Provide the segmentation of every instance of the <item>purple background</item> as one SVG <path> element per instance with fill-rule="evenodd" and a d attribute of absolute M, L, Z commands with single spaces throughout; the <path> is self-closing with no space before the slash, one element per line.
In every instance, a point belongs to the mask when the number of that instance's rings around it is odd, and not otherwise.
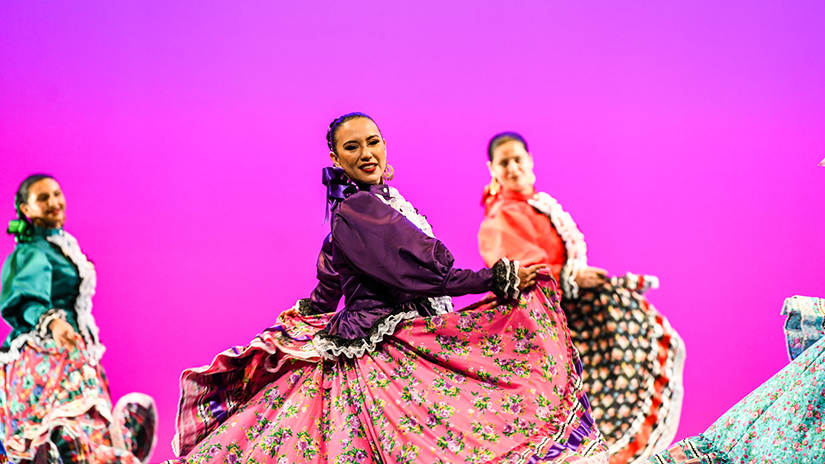
<path fill-rule="evenodd" d="M 394 2 L 82 2 L 4 2 L 0 9 L 0 200 L 3 220 L 13 218 L 12 194 L 25 175 L 42 170 L 56 175 L 68 196 L 68 228 L 99 269 L 95 312 L 108 353 L 104 359 L 114 396 L 138 390 L 156 397 L 162 418 L 156 460 L 170 457 L 180 371 L 207 362 L 225 347 L 245 344 L 314 286 L 314 260 L 325 233 L 320 167 L 329 164 L 324 137 L 328 122 L 344 112 L 363 111 L 375 116 L 388 141 L 389 160 L 396 170 L 394 185 L 429 218 L 462 267 L 481 267 L 476 245 L 481 189 L 489 178 L 484 162 L 487 139 L 501 129 L 523 132 L 535 157 L 539 187 L 557 197 L 580 225 L 589 241 L 591 263 L 617 274 L 632 271 L 659 275 L 663 286 L 649 295 L 687 342 L 686 395 L 679 437 L 698 434 L 736 401 L 787 363 L 779 313 L 784 298 L 797 294 L 825 296 L 824 168 L 815 166 L 825 155 L 825 5 L 822 1 L 638 2 Z M 12 251 L 13 240 L 0 237 L 2 256 Z"/>

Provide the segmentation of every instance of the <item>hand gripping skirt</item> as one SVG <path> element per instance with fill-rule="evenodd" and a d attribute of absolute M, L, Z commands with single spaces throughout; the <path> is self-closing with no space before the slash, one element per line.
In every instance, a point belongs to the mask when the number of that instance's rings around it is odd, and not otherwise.
<path fill-rule="evenodd" d="M 825 462 L 825 421 L 821 412 L 825 409 L 825 341 L 823 329 L 825 306 L 822 299 L 796 296 L 786 300 L 781 314 L 789 316 L 784 327 L 791 363 L 729 410 L 701 435 L 680 441 L 670 449 L 651 458 L 650 462 L 656 464 L 682 463 L 686 464 L 791 463 L 819 464 Z"/>
<path fill-rule="evenodd" d="M 825 421 L 822 414 L 825 409 L 825 339 L 821 339 L 782 370 L 743 399 L 716 421 L 710 428 L 700 435 L 683 440 L 670 449 L 651 458 L 650 462 L 654 464 L 683 463 L 688 464 L 792 463 L 819 464 L 825 462 Z"/>
<path fill-rule="evenodd" d="M 312 345 L 312 335 L 323 327 L 330 316 L 301 316 L 290 310 L 248 346 L 232 348 L 218 355 L 210 366 L 184 371 L 174 447 L 182 463 L 495 463 L 607 463 L 607 449 L 591 418 L 588 400 L 582 389 L 579 358 L 571 343 L 553 284 L 542 284 L 513 303 L 503 303 L 491 297 L 455 313 L 404 321 L 371 352 L 354 359 L 322 360 Z"/>
<path fill-rule="evenodd" d="M 583 378 L 585 391 L 592 404 L 593 416 L 605 438 L 611 453 L 610 464 L 642 463 L 655 453 L 664 450 L 672 443 L 678 426 L 683 395 L 682 375 L 685 356 L 684 343 L 666 319 L 638 291 L 609 282 L 597 288 L 581 290 L 577 299 L 562 299 L 562 306 L 567 316 L 574 343 L 579 351 L 584 367 Z"/>
<path fill-rule="evenodd" d="M 157 418 L 154 402 L 150 397 L 137 393 L 126 394 L 113 409 L 107 381 L 102 366 L 90 363 L 85 354 L 85 347 L 81 340 L 79 349 L 58 349 L 50 338 L 42 347 L 27 343 L 21 349 L 19 359 L 0 366 L 0 438 L 10 461 L 17 463 L 40 462 L 71 464 L 139 463 L 148 461 L 156 440 L 155 430 Z"/>

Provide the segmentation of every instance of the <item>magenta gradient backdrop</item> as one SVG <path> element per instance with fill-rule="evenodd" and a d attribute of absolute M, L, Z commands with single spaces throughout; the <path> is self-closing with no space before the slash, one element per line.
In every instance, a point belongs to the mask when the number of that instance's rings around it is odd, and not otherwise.
<path fill-rule="evenodd" d="M 108 351 L 104 361 L 115 396 L 139 390 L 155 397 L 162 417 L 156 461 L 170 457 L 180 370 L 208 363 L 221 349 L 246 343 L 314 286 L 314 261 L 325 233 L 320 168 L 329 164 L 324 137 L 328 122 L 344 112 L 363 111 L 375 116 L 388 141 L 389 158 L 397 173 L 393 184 L 427 216 L 462 267 L 481 267 L 476 245 L 481 188 L 489 179 L 484 163 L 487 139 L 500 130 L 518 130 L 529 140 L 541 188 L 556 196 L 577 220 L 589 240 L 591 263 L 617 274 L 630 271 L 658 274 L 663 286 L 649 295 L 687 342 L 686 395 L 679 437 L 699 433 L 736 401 L 787 363 L 779 313 L 784 298 L 796 294 L 825 296 L 825 250 L 823 209 L 825 168 L 815 166 L 825 155 L 825 2 L 747 1 L 719 2 L 347 2 L 136 2 L 4 2 L 0 9 L 0 199 L 3 220 L 13 218 L 12 193 L 25 175 L 43 170 L 58 177 L 68 197 L 68 225 L 100 272 L 95 312 Z M 2 255 L 12 251 L 13 239 L 0 237 Z"/>

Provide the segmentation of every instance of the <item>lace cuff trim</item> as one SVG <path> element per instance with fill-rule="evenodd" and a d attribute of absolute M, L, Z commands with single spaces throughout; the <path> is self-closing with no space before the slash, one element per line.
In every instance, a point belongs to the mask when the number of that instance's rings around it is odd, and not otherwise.
<path fill-rule="evenodd" d="M 308 297 L 303 299 L 299 299 L 296 303 L 294 307 L 300 315 L 304 316 L 308 316 L 314 314 L 312 310 L 311 301 Z"/>
<path fill-rule="evenodd" d="M 520 292 L 518 288 L 520 284 L 520 279 L 518 276 L 519 262 L 516 260 L 510 261 L 506 258 L 502 258 L 492 267 L 493 275 L 493 286 L 492 290 L 494 294 L 500 298 L 508 300 L 519 298 Z"/>
<path fill-rule="evenodd" d="M 587 268 L 586 264 L 579 261 L 572 260 L 568 260 L 562 268 L 560 275 L 562 293 L 566 296 L 573 299 L 577 298 L 579 293 L 579 287 L 575 280 L 575 278 L 580 270 Z"/>
<path fill-rule="evenodd" d="M 48 326 L 52 320 L 59 318 L 65 321 L 67 316 L 64 310 L 53 308 L 40 316 L 35 327 L 32 331 L 21 334 L 11 341 L 8 351 L 0 352 L 0 365 L 4 365 L 16 361 L 20 358 L 20 349 L 27 343 L 33 346 L 39 347 L 43 347 L 44 343 L 51 335 Z"/>
<path fill-rule="evenodd" d="M 343 355 L 349 358 L 356 358 L 375 350 L 377 344 L 381 342 L 386 336 L 394 333 L 398 324 L 404 320 L 416 318 L 420 315 L 416 309 L 411 309 L 406 305 L 402 305 L 394 311 L 378 320 L 370 329 L 367 336 L 355 339 L 348 339 L 330 334 L 324 329 L 318 332 L 313 339 L 314 346 L 324 359 L 334 360 Z"/>
<path fill-rule="evenodd" d="M 35 331 L 42 340 L 51 337 L 51 333 L 48 325 L 55 319 L 67 320 L 67 316 L 65 311 L 61 309 L 52 308 L 41 316 L 36 324 Z"/>

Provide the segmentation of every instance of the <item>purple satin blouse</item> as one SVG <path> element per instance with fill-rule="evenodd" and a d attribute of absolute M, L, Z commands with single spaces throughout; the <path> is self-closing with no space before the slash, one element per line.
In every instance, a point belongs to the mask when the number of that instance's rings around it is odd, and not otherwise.
<path fill-rule="evenodd" d="M 379 196 L 389 200 L 391 189 L 385 185 L 371 185 L 356 193 L 350 195 L 335 207 L 331 224 L 332 232 L 324 241 L 317 263 L 318 284 L 310 297 L 310 311 L 316 313 L 335 312 L 341 296 L 345 296 L 345 306 L 333 316 L 326 329 L 329 334 L 346 339 L 363 338 L 378 320 L 400 307 L 415 308 L 422 316 L 431 314 L 422 297 L 455 296 L 491 291 L 493 284 L 493 272 L 486 268 L 477 272 L 454 268 L 454 258 L 442 242 L 425 234 L 402 214 L 384 202 Z"/>

